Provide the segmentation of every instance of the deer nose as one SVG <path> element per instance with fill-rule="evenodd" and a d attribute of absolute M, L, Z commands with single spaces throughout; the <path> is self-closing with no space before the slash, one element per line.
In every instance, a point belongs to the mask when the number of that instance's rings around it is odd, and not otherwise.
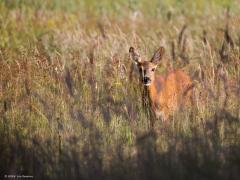
<path fill-rule="evenodd" d="M 144 77 L 143 81 L 145 85 L 146 84 L 149 84 L 151 81 L 149 77 Z"/>

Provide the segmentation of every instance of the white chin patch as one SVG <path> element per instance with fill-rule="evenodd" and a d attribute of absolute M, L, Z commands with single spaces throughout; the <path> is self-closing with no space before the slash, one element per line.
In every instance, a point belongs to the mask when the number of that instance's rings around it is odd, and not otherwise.
<path fill-rule="evenodd" d="M 146 83 L 148 84 L 144 84 L 144 86 L 150 86 L 151 83 Z"/>

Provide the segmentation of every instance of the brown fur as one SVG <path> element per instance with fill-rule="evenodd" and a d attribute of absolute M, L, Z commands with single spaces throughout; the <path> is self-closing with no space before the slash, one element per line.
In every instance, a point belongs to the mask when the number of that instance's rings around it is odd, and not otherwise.
<path fill-rule="evenodd" d="M 182 106 L 188 105 L 191 99 L 192 91 L 191 86 L 192 88 L 192 83 L 190 78 L 186 73 L 181 70 L 177 70 L 169 73 L 165 76 L 166 77 L 160 75 L 155 77 L 154 81 L 152 82 L 150 86 L 148 86 L 149 94 L 151 100 L 152 108 L 158 119 L 161 115 L 164 120 L 168 119 L 169 114 L 178 109 Z M 160 91 L 156 88 L 161 85 L 161 89 Z"/>

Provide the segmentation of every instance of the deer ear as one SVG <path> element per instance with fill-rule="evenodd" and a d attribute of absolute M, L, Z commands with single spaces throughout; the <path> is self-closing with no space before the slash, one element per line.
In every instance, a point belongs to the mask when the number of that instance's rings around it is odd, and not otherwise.
<path fill-rule="evenodd" d="M 160 47 L 154 54 L 151 60 L 149 60 L 153 63 L 157 63 L 160 59 L 161 60 L 165 52 L 165 51 L 164 47 Z"/>
<path fill-rule="evenodd" d="M 137 64 L 140 62 L 141 62 L 140 55 L 136 53 L 134 48 L 132 47 L 130 47 L 129 50 L 129 54 L 131 59 Z"/>

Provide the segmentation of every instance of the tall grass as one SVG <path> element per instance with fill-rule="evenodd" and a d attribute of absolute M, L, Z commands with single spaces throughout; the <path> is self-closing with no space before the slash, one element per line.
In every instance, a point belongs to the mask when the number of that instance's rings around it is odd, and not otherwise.
<path fill-rule="evenodd" d="M 0 138 L 0 175 L 30 175 L 37 179 L 238 179 L 240 175 L 240 100 L 240 65 L 239 6 L 237 1 L 224 0 L 200 1 L 179 1 L 175 0 L 161 1 L 125 1 L 121 0 L 111 1 L 69 1 L 55 0 L 13 1 L 0 1 Z M 161 45 L 166 48 L 166 55 L 159 67 L 157 73 L 166 73 L 169 68 L 182 68 L 190 73 L 195 85 L 194 106 L 189 110 L 173 113 L 167 125 L 157 119 L 155 131 L 149 130 L 150 116 L 143 108 L 137 72 L 130 73 L 132 63 L 127 55 L 130 46 L 136 47 L 143 57 L 150 58 L 153 51 Z"/>

